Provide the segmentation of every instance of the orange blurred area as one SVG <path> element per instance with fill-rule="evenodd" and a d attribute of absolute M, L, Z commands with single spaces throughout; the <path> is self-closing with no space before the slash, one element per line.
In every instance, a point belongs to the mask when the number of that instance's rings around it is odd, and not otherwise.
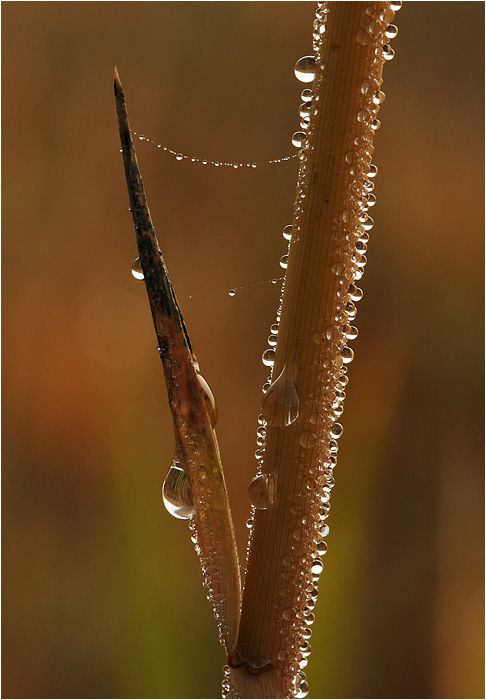
<path fill-rule="evenodd" d="M 3 268 L 3 698 L 218 697 L 224 660 L 187 527 L 164 512 L 159 490 L 172 458 L 173 439 L 166 392 L 144 286 L 129 274 L 136 251 L 118 139 L 112 84 L 116 64 L 125 90 L 132 129 L 176 151 L 210 160 L 260 162 L 294 153 L 290 137 L 298 128 L 299 84 L 292 73 L 295 60 L 310 52 L 314 2 L 10 2 L 2 4 Z M 324 567 L 308 668 L 310 697 L 467 698 L 484 696 L 483 352 L 484 194 L 484 4 L 479 2 L 406 2 L 396 18 L 395 60 L 385 66 L 380 130 L 375 138 L 376 204 L 354 350 Z M 201 368 L 219 403 L 218 433 L 242 562 L 246 546 L 247 488 L 255 472 L 256 422 L 266 369 L 260 359 L 277 308 L 279 285 L 256 284 L 282 276 L 278 262 L 287 247 L 280 231 L 291 221 L 297 161 L 234 170 L 181 162 L 144 140 L 136 146 L 156 230 Z"/>

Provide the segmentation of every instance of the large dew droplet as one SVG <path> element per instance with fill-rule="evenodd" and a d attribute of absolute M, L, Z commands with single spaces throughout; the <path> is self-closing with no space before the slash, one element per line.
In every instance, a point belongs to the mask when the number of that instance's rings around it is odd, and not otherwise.
<path fill-rule="evenodd" d="M 312 82 L 314 80 L 316 71 L 316 60 L 314 56 L 304 56 L 297 61 L 295 65 L 294 70 L 296 76 L 298 80 L 304 83 Z"/>
<path fill-rule="evenodd" d="M 268 389 L 262 400 L 261 408 L 262 414 L 267 423 L 274 427 L 285 427 L 291 425 L 297 418 L 299 414 L 299 399 L 296 388 L 285 367 Z"/>
<path fill-rule="evenodd" d="M 207 410 L 211 425 L 214 428 L 217 422 L 218 416 L 218 411 L 216 402 L 213 394 L 208 384 L 204 378 L 201 374 L 197 373 L 197 378 L 200 384 Z"/>
<path fill-rule="evenodd" d="M 275 480 L 272 475 L 260 474 L 253 479 L 248 489 L 248 495 L 251 505 L 260 510 L 265 510 L 269 505 L 273 504 L 275 497 Z"/>
<path fill-rule="evenodd" d="M 168 512 L 176 518 L 184 520 L 188 520 L 192 518 L 194 514 L 194 506 L 191 486 L 189 478 L 186 473 L 179 465 L 179 460 L 175 457 L 164 482 L 162 489 L 162 495 L 164 504 Z"/>
<path fill-rule="evenodd" d="M 137 257 L 133 263 L 131 267 L 131 272 L 134 278 L 140 280 L 144 279 L 144 275 L 141 264 L 140 257 Z"/>

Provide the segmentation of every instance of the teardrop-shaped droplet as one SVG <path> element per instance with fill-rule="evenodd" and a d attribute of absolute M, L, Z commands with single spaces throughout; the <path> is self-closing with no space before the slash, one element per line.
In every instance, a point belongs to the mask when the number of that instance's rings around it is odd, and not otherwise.
<path fill-rule="evenodd" d="M 162 495 L 164 504 L 168 512 L 178 519 L 187 520 L 193 517 L 194 513 L 194 506 L 191 486 L 189 478 L 186 473 L 179 465 L 178 459 L 174 458 L 162 488 Z"/>
<path fill-rule="evenodd" d="M 297 418 L 299 414 L 299 399 L 296 388 L 285 367 L 268 389 L 262 401 L 261 407 L 262 415 L 269 425 L 276 427 L 285 427 L 291 425 Z"/>
<path fill-rule="evenodd" d="M 144 279 L 144 273 L 143 273 L 141 264 L 140 257 L 137 257 L 133 263 L 131 267 L 131 271 L 134 278 L 140 280 Z"/>
<path fill-rule="evenodd" d="M 217 422 L 218 416 L 218 411 L 216 402 L 213 394 L 208 384 L 202 375 L 198 371 L 197 378 L 200 384 L 207 410 L 211 425 L 214 428 Z"/>
<path fill-rule="evenodd" d="M 294 70 L 296 76 L 298 80 L 305 83 L 311 82 L 315 79 L 316 65 L 316 60 L 314 56 L 304 56 L 297 61 L 295 65 Z"/>
<path fill-rule="evenodd" d="M 248 495 L 251 505 L 260 510 L 265 510 L 269 505 L 273 504 L 275 497 L 275 480 L 273 476 L 265 474 L 260 474 L 253 479 L 248 489 Z"/>

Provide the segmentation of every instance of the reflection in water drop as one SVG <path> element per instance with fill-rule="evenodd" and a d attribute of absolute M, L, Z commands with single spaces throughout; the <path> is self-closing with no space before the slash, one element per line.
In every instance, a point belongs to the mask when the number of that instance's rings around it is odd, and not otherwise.
<path fill-rule="evenodd" d="M 164 504 L 168 512 L 175 517 L 179 519 L 187 520 L 193 517 L 194 513 L 194 506 L 190 481 L 185 471 L 179 465 L 179 460 L 175 457 L 164 482 L 162 489 L 162 495 Z"/>
<path fill-rule="evenodd" d="M 248 489 L 248 495 L 251 505 L 260 510 L 264 510 L 275 501 L 275 480 L 272 475 L 260 474 L 253 479 Z"/>
<path fill-rule="evenodd" d="M 316 67 L 316 60 L 314 56 L 304 56 L 297 61 L 295 65 L 294 70 L 296 76 L 298 80 L 305 83 L 313 81 L 315 77 Z"/>
<path fill-rule="evenodd" d="M 270 426 L 277 427 L 285 427 L 291 425 L 297 418 L 299 414 L 299 399 L 296 388 L 285 367 L 275 381 L 271 384 L 262 400 L 261 408 L 263 417 Z"/>
<path fill-rule="evenodd" d="M 133 263 L 131 267 L 131 271 L 134 278 L 140 280 L 144 279 L 144 275 L 142 269 L 140 258 L 141 257 L 137 257 Z"/>

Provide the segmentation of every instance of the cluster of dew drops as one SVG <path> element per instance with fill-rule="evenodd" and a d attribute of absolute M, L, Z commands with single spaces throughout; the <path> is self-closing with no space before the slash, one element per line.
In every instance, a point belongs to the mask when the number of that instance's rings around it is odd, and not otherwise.
<path fill-rule="evenodd" d="M 397 26 L 389 24 L 386 29 L 384 45 L 376 49 L 374 68 L 361 87 L 362 107 L 356 116 L 361 130 L 355 137 L 353 147 L 346 155 L 347 173 L 347 191 L 345 205 L 340 219 L 333 222 L 334 236 L 341 241 L 342 260 L 335 263 L 331 269 L 338 279 L 338 301 L 333 325 L 318 329 L 314 337 L 315 346 L 322 348 L 332 346 L 340 351 L 332 362 L 325 358 L 323 366 L 331 380 L 326 386 L 333 388 L 329 411 L 330 427 L 327 433 L 327 447 L 324 451 L 321 468 L 326 476 L 325 487 L 319 488 L 317 480 L 309 479 L 311 489 L 316 491 L 319 502 L 314 551 L 310 560 L 306 557 L 305 587 L 306 601 L 301 620 L 297 620 L 295 662 L 290 664 L 289 691 L 294 698 L 305 698 L 309 690 L 304 670 L 312 649 L 309 642 L 318 592 L 317 585 L 323 566 L 321 558 L 327 550 L 325 539 L 330 530 L 326 523 L 330 510 L 330 493 L 334 484 L 333 469 L 337 462 L 338 440 L 344 430 L 337 420 L 342 415 L 347 381 L 347 366 L 354 358 L 353 350 L 345 344 L 358 336 L 358 329 L 352 325 L 357 313 L 356 303 L 362 298 L 364 292 L 354 283 L 363 277 L 369 233 L 374 223 L 368 212 L 375 203 L 373 179 L 378 170 L 371 162 L 373 135 L 381 125 L 376 116 L 385 98 L 378 75 L 383 62 L 393 59 L 394 52 L 387 42 L 398 34 Z M 289 371 L 285 367 L 276 379 L 272 379 L 285 283 L 284 278 L 276 322 L 271 325 L 267 348 L 262 355 L 262 363 L 270 368 L 270 374 L 263 386 L 262 412 L 258 418 L 256 459 L 257 473 L 250 485 L 248 493 L 252 509 L 247 525 L 250 530 L 247 557 L 251 546 L 251 536 L 256 509 L 265 509 L 274 501 L 276 486 L 272 476 L 262 472 L 267 425 L 283 427 L 294 422 L 299 414 L 299 399 Z M 318 112 L 318 97 L 309 86 L 301 92 L 302 103 L 299 108 L 300 129 L 292 135 L 292 144 L 299 149 L 300 166 L 296 200 L 294 204 L 294 222 L 284 227 L 283 236 L 289 247 L 299 240 L 302 205 L 308 180 L 307 161 L 309 150 L 306 145 L 312 131 L 312 115 Z M 321 48 L 326 28 L 327 3 L 319 2 L 313 26 L 313 55 L 300 58 L 294 68 L 296 77 L 303 83 L 313 83 L 314 89 L 322 78 Z M 369 23 L 357 32 L 356 41 L 364 46 L 373 42 L 373 34 L 381 29 L 371 17 Z M 315 432 L 304 432 L 299 441 L 304 448 L 312 447 L 319 440 Z M 229 667 L 224 668 L 223 697 L 232 697 Z M 282 623 L 291 624 L 292 610 L 282 610 Z M 286 270 L 289 251 L 280 258 L 280 266 Z M 391 2 L 391 9 L 395 12 L 401 8 L 401 2 Z M 289 651 L 282 649 L 277 655 L 284 662 Z M 381 28 L 387 15 L 380 16 Z M 288 567 L 295 565 L 288 555 Z M 374 8 L 370 6 L 368 15 L 374 14 Z"/>

